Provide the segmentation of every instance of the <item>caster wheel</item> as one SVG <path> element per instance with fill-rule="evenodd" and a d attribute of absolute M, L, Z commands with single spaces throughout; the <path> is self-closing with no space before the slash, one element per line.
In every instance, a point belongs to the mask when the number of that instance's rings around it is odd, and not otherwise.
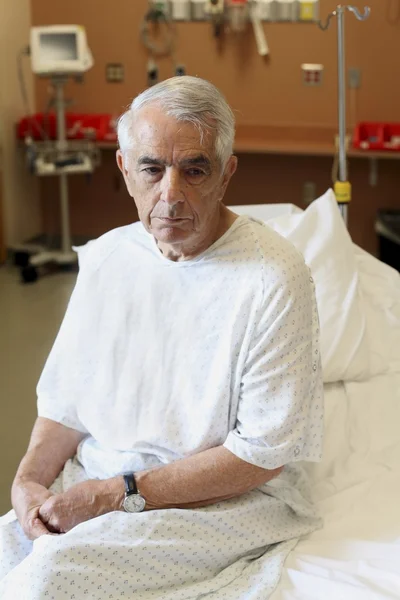
<path fill-rule="evenodd" d="M 32 283 L 36 282 L 38 278 L 38 274 L 37 269 L 33 266 L 27 266 L 21 269 L 21 275 L 23 283 Z"/>
<path fill-rule="evenodd" d="M 28 252 L 20 251 L 16 251 L 14 254 L 14 264 L 15 266 L 23 268 L 28 266 L 29 264 L 30 255 Z"/>

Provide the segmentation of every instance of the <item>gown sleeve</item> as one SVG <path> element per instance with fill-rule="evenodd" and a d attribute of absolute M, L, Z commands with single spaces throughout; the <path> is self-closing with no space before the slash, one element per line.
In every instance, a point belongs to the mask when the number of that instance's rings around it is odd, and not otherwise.
<path fill-rule="evenodd" d="M 229 432 L 224 446 L 244 461 L 266 469 L 274 469 L 294 461 L 317 461 L 321 459 L 323 431 L 323 385 L 319 343 L 319 323 L 313 279 L 303 260 L 299 255 L 291 266 L 274 279 L 273 285 L 266 285 L 262 304 L 243 372 L 235 428 Z"/>
<path fill-rule="evenodd" d="M 93 267 L 89 252 L 85 247 L 85 261 L 79 256 L 80 269 L 75 287 L 71 297 L 63 320 L 57 336 L 46 362 L 37 386 L 37 404 L 39 416 L 47 418 L 84 433 L 88 433 L 79 416 L 79 406 L 85 399 L 85 382 L 91 375 L 92 368 L 89 349 L 91 345 L 96 343 L 95 335 L 96 313 L 99 308 L 95 298 L 96 294 L 92 281 Z"/>

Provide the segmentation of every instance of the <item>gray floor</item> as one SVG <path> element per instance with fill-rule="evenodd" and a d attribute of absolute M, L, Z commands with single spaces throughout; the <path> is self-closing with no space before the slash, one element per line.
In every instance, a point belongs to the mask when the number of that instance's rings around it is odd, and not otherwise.
<path fill-rule="evenodd" d="M 59 273 L 43 277 L 34 284 L 24 285 L 20 284 L 19 270 L 14 267 L 0 267 L 0 450 L 0 515 L 10 509 L 10 486 L 18 464 L 26 449 L 31 429 L 36 416 L 36 384 L 59 327 L 76 279 L 76 273 Z"/>

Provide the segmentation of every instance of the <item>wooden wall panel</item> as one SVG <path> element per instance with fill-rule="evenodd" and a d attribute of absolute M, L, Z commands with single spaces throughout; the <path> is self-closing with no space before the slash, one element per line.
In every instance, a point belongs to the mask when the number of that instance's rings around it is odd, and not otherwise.
<path fill-rule="evenodd" d="M 330 185 L 331 159 L 324 157 L 291 157 L 271 155 L 257 155 L 241 154 L 239 158 L 239 168 L 231 182 L 226 195 L 227 205 L 290 202 L 302 207 L 302 187 L 306 180 L 315 180 L 318 195 L 323 194 Z M 104 156 L 103 166 L 88 181 L 78 177 L 70 179 L 71 215 L 71 227 L 75 235 L 96 237 L 108 230 L 137 220 L 137 212 L 132 199 L 125 190 L 124 183 L 115 165 L 114 153 L 108 151 Z M 376 236 L 374 232 L 374 221 L 378 207 L 400 208 L 400 198 L 399 187 L 400 175 L 397 161 L 379 162 L 378 187 L 371 187 L 368 182 L 368 163 L 362 159 L 351 159 L 350 165 L 353 188 L 353 201 L 350 206 L 349 219 L 349 229 L 354 241 L 372 253 L 376 252 Z M 42 197 L 45 229 L 49 234 L 59 231 L 58 188 L 57 180 L 45 177 L 42 181 Z"/>

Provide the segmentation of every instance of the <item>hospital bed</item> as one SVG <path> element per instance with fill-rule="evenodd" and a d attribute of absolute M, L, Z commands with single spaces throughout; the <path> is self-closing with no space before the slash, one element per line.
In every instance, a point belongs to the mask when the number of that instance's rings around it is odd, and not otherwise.
<path fill-rule="evenodd" d="M 400 274 L 353 244 L 339 213 L 333 192 L 329 191 L 303 211 L 290 205 L 266 205 L 229 207 L 240 214 L 247 214 L 264 221 L 292 241 L 303 254 L 314 278 L 321 325 L 321 349 L 325 387 L 325 432 L 324 455 L 321 463 L 305 465 L 311 481 L 314 500 L 324 521 L 323 527 L 300 541 L 287 558 L 281 580 L 270 600 L 386 600 L 400 598 Z"/>
<path fill-rule="evenodd" d="M 261 205 L 230 208 L 241 214 L 247 214 L 266 223 L 292 242 L 303 255 L 314 279 L 320 322 L 320 340 L 325 391 L 325 431 L 324 454 L 321 463 L 308 463 L 304 465 L 309 475 L 314 501 L 323 519 L 322 528 L 301 539 L 286 559 L 280 582 L 269 600 L 387 600 L 400 599 L 400 366 L 400 279 L 399 274 L 353 244 L 342 219 L 334 194 L 330 190 L 303 211 L 291 205 Z M 248 600 L 262 599 L 249 591 Z"/>

